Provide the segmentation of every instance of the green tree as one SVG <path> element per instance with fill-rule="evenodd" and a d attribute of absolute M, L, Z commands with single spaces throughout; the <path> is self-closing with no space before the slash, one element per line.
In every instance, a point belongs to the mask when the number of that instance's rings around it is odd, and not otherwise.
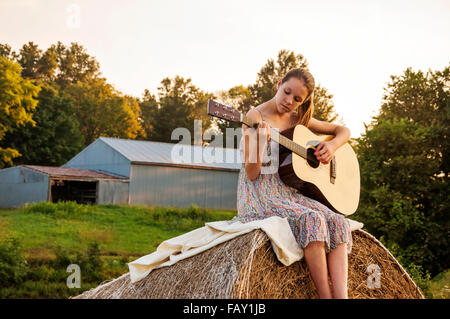
<path fill-rule="evenodd" d="M 97 137 L 104 136 L 133 139 L 142 134 L 142 127 L 139 121 L 140 110 L 137 100 L 123 95 L 106 82 L 104 78 L 90 79 L 92 80 L 81 81 L 68 85 L 64 90 L 65 94 L 70 97 L 73 102 L 74 108 L 74 114 L 81 126 L 80 129 L 86 145 L 91 144 Z"/>
<path fill-rule="evenodd" d="M 158 103 L 156 99 L 155 95 L 151 94 L 149 90 L 145 89 L 142 101 L 139 101 L 139 104 L 141 111 L 142 126 L 145 133 L 144 134 L 147 139 L 152 136 L 154 129 L 153 124 L 153 120 L 155 116 L 155 113 L 158 109 Z"/>
<path fill-rule="evenodd" d="M 334 122 L 339 124 L 344 125 L 343 119 L 339 117 L 334 108 L 333 95 L 329 93 L 327 89 L 319 85 L 315 89 L 314 93 L 314 97 L 313 101 L 314 109 L 313 117 L 319 120 L 330 122 Z"/>
<path fill-rule="evenodd" d="M 207 114 L 206 109 L 208 99 L 214 99 L 214 95 L 202 91 L 193 84 L 191 79 L 185 79 L 177 75 L 174 79 L 166 78 L 161 81 L 161 87 L 158 88 L 158 107 L 153 109 L 153 113 L 151 122 L 152 128 L 151 136 L 148 136 L 149 140 L 173 143 L 171 136 L 173 130 L 177 128 L 187 128 L 190 132 L 192 145 L 194 142 L 194 120 L 202 120 L 202 137 L 205 130 L 209 128 L 211 124 L 210 118 Z M 151 103 L 154 103 L 152 99 Z"/>
<path fill-rule="evenodd" d="M 1 44 L 0 42 L 0 56 L 3 57 L 7 58 L 14 61 L 17 59 L 18 55 L 8 44 Z"/>
<path fill-rule="evenodd" d="M 56 78 L 56 73 L 58 69 L 58 57 L 57 52 L 54 46 L 49 47 L 42 55 L 39 60 L 37 64 L 37 72 L 38 78 L 44 81 L 49 82 L 54 82 Z"/>
<path fill-rule="evenodd" d="M 98 61 L 87 53 L 84 47 L 74 42 L 71 43 L 70 47 L 67 47 L 58 41 L 57 45 L 53 45 L 48 49 L 52 51 L 51 56 L 55 51 L 57 58 L 57 63 L 59 72 L 57 73 L 56 78 L 57 83 L 64 87 L 69 84 L 73 84 L 79 81 L 83 82 L 100 77 L 100 67 Z"/>
<path fill-rule="evenodd" d="M 362 221 L 369 232 L 380 238 L 407 265 L 417 265 L 430 272 L 433 276 L 445 269 L 449 268 L 448 238 L 449 220 L 448 210 L 450 194 L 448 165 L 448 134 L 450 114 L 449 91 L 449 67 L 441 71 L 424 73 L 420 71 L 415 72 L 408 68 L 402 76 L 391 76 L 391 83 L 387 86 L 380 111 L 366 127 L 366 131 L 357 141 L 356 151 L 359 158 L 361 177 L 361 195 L 359 208 L 355 214 L 355 218 Z"/>
<path fill-rule="evenodd" d="M 145 139 L 146 137 L 146 132 L 144 128 L 144 122 L 143 113 L 140 104 L 140 99 L 132 96 L 130 95 L 126 95 L 126 93 L 123 97 L 124 104 L 128 106 L 132 113 L 135 121 L 135 126 L 137 127 L 136 132 L 135 139 Z M 120 91 L 118 94 L 121 95 Z"/>
<path fill-rule="evenodd" d="M 79 152 L 83 147 L 83 139 L 80 131 L 79 124 L 73 114 L 74 110 L 72 101 L 68 98 L 60 95 L 57 88 L 49 84 L 43 83 L 38 96 L 39 103 L 33 113 L 34 126 L 30 122 L 20 129 L 6 134 L 4 139 L 0 143 L 1 147 L 8 145 L 17 150 L 23 155 L 14 160 L 14 164 L 30 164 L 56 166 L 62 165 Z"/>
<path fill-rule="evenodd" d="M 0 44 L 0 56 L 6 57 L 14 60 L 20 64 L 22 68 L 22 77 L 31 79 L 49 81 L 56 81 L 62 87 L 81 81 L 86 81 L 101 76 L 99 62 L 92 56 L 88 54 L 83 46 L 73 41 L 68 47 L 59 41 L 55 44 L 51 45 L 44 53 L 37 45 L 32 42 L 23 45 L 18 54 L 13 51 L 9 45 L 5 44 Z"/>
<path fill-rule="evenodd" d="M 53 164 L 64 162 L 74 151 L 79 149 L 80 140 L 88 144 L 101 135 L 114 137 L 129 138 L 145 137 L 145 132 L 142 127 L 144 121 L 138 99 L 128 95 L 124 95 L 107 83 L 105 78 L 101 78 L 100 67 L 96 59 L 87 53 L 84 47 L 73 41 L 68 47 L 59 41 L 43 52 L 34 42 L 29 42 L 23 46 L 17 55 L 8 44 L 0 44 L 0 56 L 15 59 L 22 67 L 21 76 L 47 88 L 40 97 L 43 106 L 36 111 L 37 127 L 28 126 L 21 132 L 9 132 L 8 145 L 15 145 L 21 149 L 31 151 L 16 161 L 17 163 L 26 162 Z M 11 158 L 19 156 L 19 152 L 11 148 L 6 148 L 1 153 L 8 165 L 12 165 Z M 66 125 L 66 133 L 59 132 L 59 140 L 52 146 L 44 146 L 36 141 L 45 142 L 58 138 L 54 134 L 60 129 L 61 125 Z M 74 139 L 71 147 L 67 143 L 69 135 Z M 33 143 L 26 141 L 27 137 L 32 137 Z M 50 160 L 50 154 L 58 149 L 59 154 L 53 153 Z M 82 133 L 82 140 L 80 137 L 78 131 Z M 41 151 L 36 148 L 40 144 Z M 43 134 L 39 138 L 36 134 Z"/>
<path fill-rule="evenodd" d="M 40 87 L 35 85 L 29 80 L 23 79 L 20 74 L 21 70 L 20 65 L 9 59 L 4 57 L 0 57 L 0 142 L 7 132 L 11 132 L 27 123 L 34 123 L 32 116 L 32 112 L 35 108 L 38 102 L 35 98 L 39 94 Z M 0 147 L 0 169 L 6 165 L 12 165 L 12 159 L 21 155 L 16 149 L 7 146 L 5 147 Z"/>
<path fill-rule="evenodd" d="M 21 75 L 25 78 L 36 79 L 38 78 L 38 63 L 41 58 L 42 54 L 42 50 L 39 49 L 37 45 L 32 42 L 28 42 L 30 43 L 23 45 L 20 51 L 20 56 L 17 62 L 21 65 L 22 69 Z"/>

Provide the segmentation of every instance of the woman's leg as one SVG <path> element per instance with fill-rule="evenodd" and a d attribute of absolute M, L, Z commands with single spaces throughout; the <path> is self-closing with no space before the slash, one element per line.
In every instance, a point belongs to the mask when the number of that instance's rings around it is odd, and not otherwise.
<path fill-rule="evenodd" d="M 332 297 L 331 291 L 328 280 L 328 276 L 327 261 L 325 251 L 325 242 L 316 241 L 314 242 L 310 242 L 304 249 L 304 254 L 306 262 L 316 288 L 321 299 L 331 299 Z"/>
<path fill-rule="evenodd" d="M 339 245 L 327 254 L 328 267 L 331 279 L 333 290 L 333 297 L 337 299 L 348 299 L 348 289 L 347 285 L 348 271 L 348 264 L 347 243 L 339 244 Z"/>

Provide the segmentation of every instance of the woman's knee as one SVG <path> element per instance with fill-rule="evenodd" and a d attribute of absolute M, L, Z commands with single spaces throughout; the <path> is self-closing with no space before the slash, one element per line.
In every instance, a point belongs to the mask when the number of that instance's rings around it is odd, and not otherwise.
<path fill-rule="evenodd" d="M 342 242 L 344 243 L 340 243 L 336 245 L 332 251 L 336 250 L 341 251 L 341 250 L 346 251 L 347 249 L 347 247 L 348 243 L 346 242 Z"/>
<path fill-rule="evenodd" d="M 325 242 L 323 241 L 313 241 L 309 243 L 304 249 L 308 250 L 313 249 L 325 249 Z"/>

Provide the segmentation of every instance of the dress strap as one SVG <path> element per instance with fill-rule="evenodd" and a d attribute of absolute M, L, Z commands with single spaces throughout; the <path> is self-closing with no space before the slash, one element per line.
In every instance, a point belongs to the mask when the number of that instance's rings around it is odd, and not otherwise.
<path fill-rule="evenodd" d="M 264 120 L 264 119 L 262 114 L 259 109 L 254 108 L 260 113 L 262 120 L 263 122 Z"/>

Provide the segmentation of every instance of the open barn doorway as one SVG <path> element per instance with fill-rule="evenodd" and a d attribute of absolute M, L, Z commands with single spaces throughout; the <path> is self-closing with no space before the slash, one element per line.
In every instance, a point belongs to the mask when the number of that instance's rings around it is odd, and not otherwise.
<path fill-rule="evenodd" d="M 97 201 L 97 181 L 83 181 L 61 180 L 51 180 L 51 201 L 55 203 L 59 201 L 74 201 L 80 204 L 95 204 Z"/>

